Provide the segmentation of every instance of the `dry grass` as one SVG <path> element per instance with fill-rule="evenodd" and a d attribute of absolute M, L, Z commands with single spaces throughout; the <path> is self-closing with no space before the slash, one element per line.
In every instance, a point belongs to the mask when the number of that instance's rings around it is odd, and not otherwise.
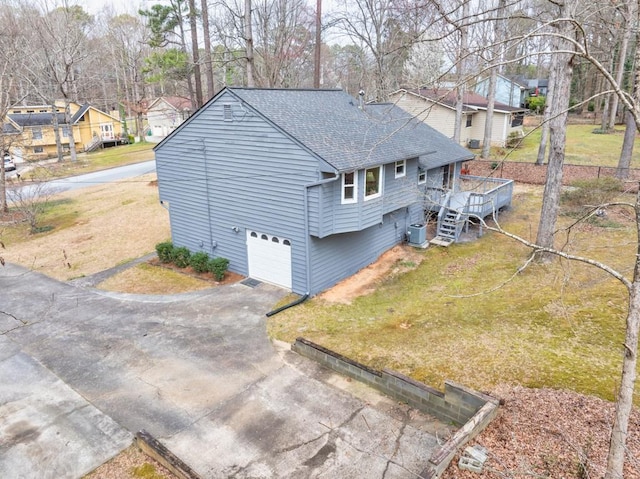
<path fill-rule="evenodd" d="M 153 252 L 156 244 L 170 237 L 168 213 L 159 203 L 157 188 L 152 181 L 156 175 L 149 175 L 129 180 L 63 193 L 56 197 L 55 205 L 44 217 L 41 224 L 53 227 L 49 232 L 31 235 L 26 226 L 5 228 L 1 233 L 6 248 L 3 252 L 4 260 L 22 265 L 63 281 L 99 272 L 131 259 Z"/>
<path fill-rule="evenodd" d="M 373 293 L 352 299 L 351 305 L 330 303 L 322 299 L 315 299 L 268 319 L 269 334 L 287 342 L 302 336 L 377 368 L 390 367 L 436 387 L 446 379 L 451 379 L 481 390 L 489 390 L 501 383 L 538 387 L 566 388 L 607 399 L 614 398 L 619 375 L 627 297 L 624 288 L 605 274 L 589 266 L 564 261 L 546 265 L 533 265 L 519 275 L 513 276 L 529 255 L 526 249 L 508 238 L 490 232 L 479 240 L 446 248 L 433 247 L 421 253 L 425 257 L 417 268 L 403 275 L 388 277 L 378 283 Z M 584 226 L 571 231 L 569 249 L 602 260 L 629 274 L 634 258 L 634 222 L 621 212 L 611 211 L 608 220 L 614 218 L 619 227 Z M 512 211 L 500 218 L 506 228 L 534 240 L 541 195 L 541 188 L 518 188 Z M 562 216 L 561 222 L 568 224 L 572 219 Z M 559 246 L 566 240 L 560 236 Z"/>
<path fill-rule="evenodd" d="M 112 291 L 139 294 L 175 294 L 206 289 L 210 288 L 214 286 L 211 282 L 188 276 L 179 272 L 153 265 L 143 263 L 113 276 L 99 284 L 97 288 Z"/>

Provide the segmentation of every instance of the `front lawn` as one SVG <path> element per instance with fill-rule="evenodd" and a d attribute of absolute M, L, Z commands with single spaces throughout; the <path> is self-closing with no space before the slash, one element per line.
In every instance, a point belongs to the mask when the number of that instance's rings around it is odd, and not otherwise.
<path fill-rule="evenodd" d="M 272 317 L 268 322 L 270 335 L 289 342 L 301 336 L 376 368 L 389 367 L 436 387 L 442 387 L 444 379 L 450 379 L 480 390 L 488 390 L 501 383 L 518 384 L 530 387 L 566 388 L 608 399 L 614 398 L 620 371 L 627 294 L 622 286 L 602 272 L 582 264 L 559 261 L 549 265 L 534 265 L 512 278 L 517 269 L 528 258 L 528 251 L 516 242 L 495 233 L 488 233 L 479 240 L 446 248 L 432 247 L 423 252 L 424 261 L 411 272 L 387 278 L 371 294 L 353 299 L 352 304 L 335 304 L 316 298 Z M 621 210 L 611 210 L 606 219 L 580 228 L 572 234 L 569 249 L 604 261 L 630 275 L 636 241 L 632 216 Z M 511 211 L 502 217 L 505 228 L 534 240 L 542 188 L 519 188 Z M 558 234 L 558 244 L 564 243 L 563 234 Z M 568 224 L 572 218 L 562 216 L 562 222 Z M 636 395 L 636 404 L 640 404 L 640 396 Z"/>

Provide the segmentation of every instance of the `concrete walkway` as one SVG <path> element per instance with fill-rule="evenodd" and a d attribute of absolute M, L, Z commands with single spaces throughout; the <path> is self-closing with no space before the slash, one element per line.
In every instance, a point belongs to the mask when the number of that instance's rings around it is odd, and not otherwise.
<path fill-rule="evenodd" d="M 266 284 L 253 288 L 237 284 L 179 296 L 142 296 L 107 294 L 59 282 L 13 265 L 0 268 L 0 478 L 80 478 L 128 445 L 134 432 L 145 428 L 198 473 L 207 478 L 289 477 L 394 478 L 416 478 L 437 444 L 436 433 L 444 437 L 448 428 L 431 418 L 386 399 L 367 387 L 348 381 L 285 349 L 277 351 L 266 335 L 264 315 L 286 292 Z"/>

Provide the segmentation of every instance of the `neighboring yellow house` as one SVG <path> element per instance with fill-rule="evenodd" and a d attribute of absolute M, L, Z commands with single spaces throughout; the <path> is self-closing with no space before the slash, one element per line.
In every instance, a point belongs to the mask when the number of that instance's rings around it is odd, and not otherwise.
<path fill-rule="evenodd" d="M 70 103 L 71 122 L 67 123 L 64 112 L 64 104 L 56 101 L 56 113 L 61 142 L 65 152 L 69 151 L 70 124 L 73 129 L 73 134 L 76 151 L 90 151 L 99 147 L 113 146 L 127 142 L 127 138 L 122 137 L 122 125 L 119 119 L 87 104 L 81 105 L 74 103 Z M 9 110 L 6 122 L 20 132 L 10 149 L 17 161 L 23 161 L 43 159 L 57 156 L 54 126 L 54 112 L 50 105 L 22 106 L 13 107 Z"/>
<path fill-rule="evenodd" d="M 411 90 L 401 89 L 394 92 L 390 95 L 390 100 L 428 125 L 450 138 L 454 138 L 456 107 L 455 93 L 451 90 L 424 88 L 419 90 Z M 460 144 L 474 148 L 478 148 L 482 145 L 487 115 L 488 99 L 472 92 L 465 92 L 463 99 L 462 119 L 459 132 Z M 526 109 L 513 107 L 496 102 L 494 106 L 491 142 L 492 146 L 504 147 L 512 135 L 520 139 L 523 135 L 523 119 Z"/>

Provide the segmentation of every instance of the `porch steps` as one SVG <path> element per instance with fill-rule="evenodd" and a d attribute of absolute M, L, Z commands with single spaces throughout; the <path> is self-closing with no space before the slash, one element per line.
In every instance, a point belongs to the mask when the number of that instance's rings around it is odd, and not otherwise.
<path fill-rule="evenodd" d="M 89 144 L 85 146 L 84 151 L 87 152 L 91 152 L 99 148 L 102 144 L 102 140 L 99 136 L 95 136 Z"/>
<path fill-rule="evenodd" d="M 458 214 L 455 210 L 447 208 L 441 222 L 440 227 L 438 231 L 435 239 L 440 239 L 439 242 L 448 242 L 447 246 L 452 243 L 456 241 L 456 225 Z"/>

